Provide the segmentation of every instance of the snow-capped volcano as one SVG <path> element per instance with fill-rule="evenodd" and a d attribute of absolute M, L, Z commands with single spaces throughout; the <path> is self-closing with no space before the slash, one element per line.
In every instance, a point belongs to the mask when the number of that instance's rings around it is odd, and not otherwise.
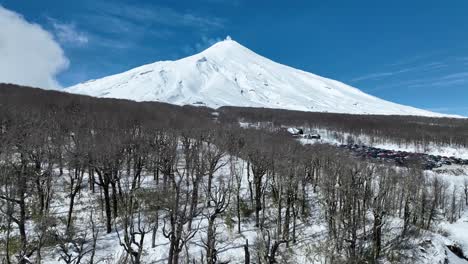
<path fill-rule="evenodd" d="M 257 54 L 228 37 L 226 40 L 217 43 L 198 54 L 175 61 L 161 61 L 135 68 L 125 72 L 100 79 L 86 82 L 64 89 L 68 92 L 102 97 L 128 99 L 138 101 L 158 101 L 181 105 L 203 105 L 214 108 L 225 106 L 237 106 L 275 108 L 306 111 L 362 114 L 381 114 L 435 116 L 448 116 L 390 102 L 367 94 L 349 85 L 277 63 Z"/>

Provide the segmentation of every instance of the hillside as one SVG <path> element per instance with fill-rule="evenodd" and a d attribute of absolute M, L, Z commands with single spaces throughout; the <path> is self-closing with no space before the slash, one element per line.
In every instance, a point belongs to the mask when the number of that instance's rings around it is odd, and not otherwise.
<path fill-rule="evenodd" d="M 131 264 L 152 263 L 394 263 L 444 264 L 467 263 L 468 239 L 462 231 L 467 229 L 468 169 L 466 165 L 446 163 L 434 170 L 421 170 L 417 160 L 396 165 L 383 158 L 367 158 L 354 155 L 332 143 L 340 133 L 352 135 L 355 123 L 343 123 L 341 128 L 334 125 L 345 117 L 357 120 L 362 125 L 373 123 L 377 126 L 400 119 L 410 125 L 402 131 L 394 130 L 403 137 L 412 128 L 417 135 L 405 139 L 410 144 L 420 144 L 421 128 L 410 124 L 417 121 L 421 126 L 462 127 L 463 120 L 414 117 L 392 117 L 361 115 L 313 114 L 332 121 L 327 124 L 320 121 L 303 126 L 306 134 L 320 126 L 325 130 L 334 129 L 331 134 L 322 133 L 324 141 L 295 137 L 281 129 L 271 129 L 261 124 L 274 124 L 278 127 L 289 128 L 294 124 L 307 122 L 307 113 L 280 113 L 281 119 L 268 121 L 269 111 L 249 115 L 249 109 L 221 109 L 214 114 L 212 109 L 200 107 L 184 107 L 156 102 L 136 102 L 129 100 L 101 98 L 0 84 L 0 259 L 6 263 L 127 263 Z M 433 135 L 449 135 L 451 130 L 429 131 Z M 373 133 L 374 141 L 378 139 L 378 131 L 362 130 Z M 462 141 L 450 147 L 462 147 Z"/>

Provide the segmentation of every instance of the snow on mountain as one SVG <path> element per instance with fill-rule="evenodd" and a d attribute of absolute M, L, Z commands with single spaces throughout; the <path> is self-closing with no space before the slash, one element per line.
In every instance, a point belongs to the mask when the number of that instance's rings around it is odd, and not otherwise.
<path fill-rule="evenodd" d="M 214 108 L 225 106 L 237 106 L 275 108 L 304 111 L 364 114 L 439 116 L 449 116 L 386 101 L 367 94 L 349 85 L 277 63 L 257 54 L 233 40 L 227 38 L 198 54 L 175 61 L 161 61 L 135 68 L 126 72 L 79 84 L 64 90 L 68 92 L 101 97 L 128 99 L 138 101 L 158 101 L 181 105 L 203 105 Z"/>

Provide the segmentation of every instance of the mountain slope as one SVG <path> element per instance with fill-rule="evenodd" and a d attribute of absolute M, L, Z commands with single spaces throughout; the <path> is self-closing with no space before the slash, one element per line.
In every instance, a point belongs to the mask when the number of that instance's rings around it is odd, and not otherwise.
<path fill-rule="evenodd" d="M 120 98 L 138 101 L 158 101 L 181 105 L 189 104 L 196 105 L 203 105 L 214 108 L 225 106 L 233 106 L 278 108 L 305 111 L 362 114 L 383 114 L 433 116 L 448 116 L 386 101 L 364 93 L 357 89 L 340 82 L 289 67 L 272 61 L 255 53 L 229 38 L 215 44 L 201 53 L 175 61 L 162 61 L 142 66 L 123 73 L 110 76 L 101 79 L 88 81 L 65 89 L 66 92 L 84 94 L 99 97 Z"/>

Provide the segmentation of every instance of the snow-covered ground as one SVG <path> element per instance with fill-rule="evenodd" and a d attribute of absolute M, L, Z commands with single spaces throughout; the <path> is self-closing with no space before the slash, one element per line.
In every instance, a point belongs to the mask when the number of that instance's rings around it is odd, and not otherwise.
<path fill-rule="evenodd" d="M 242 232 L 238 234 L 236 224 L 232 225 L 232 221 L 226 218 L 235 218 L 235 212 L 228 212 L 217 220 L 218 258 L 219 263 L 244 263 L 244 246 L 248 240 L 253 258 L 254 245 L 262 235 L 259 229 L 254 226 L 254 221 L 252 217 L 242 222 L 241 228 Z M 325 228 L 319 207 L 312 205 L 311 209 L 316 217 L 311 218 L 306 222 L 298 221 L 297 236 L 298 243 L 292 249 L 289 255 L 291 263 L 322 263 L 318 257 L 310 253 L 312 241 L 322 236 Z M 76 199 L 74 213 L 77 233 L 87 232 L 90 225 L 89 218 L 92 211 L 96 222 L 104 222 L 105 215 L 102 211 L 102 206 L 99 201 L 99 193 L 91 193 L 86 186 Z M 96 263 L 117 263 L 118 259 L 125 253 L 119 242 L 119 238 L 116 231 L 106 235 L 104 225 L 99 225 L 100 232 L 97 242 L 97 250 L 94 259 Z M 169 242 L 162 232 L 162 228 L 159 228 L 157 233 L 156 248 L 151 248 L 151 233 L 145 236 L 143 259 L 143 263 L 163 263 L 167 262 Z M 193 261 L 194 257 L 200 263 L 198 257 L 205 253 L 205 249 L 202 247 L 204 238 L 206 240 L 207 222 L 206 218 L 198 216 L 192 225 L 200 228 L 194 237 L 187 245 L 187 250 L 181 253 L 181 262 L 188 255 Z M 52 215 L 65 217 L 68 209 L 68 202 L 67 193 L 61 188 L 57 188 L 55 202 L 52 206 Z M 249 197 L 246 162 L 238 158 L 234 166 L 242 176 L 241 185 L 241 197 Z M 58 264 L 65 263 L 61 259 L 57 247 L 49 247 L 43 250 L 44 263 Z M 231 167 L 228 165 L 223 167 L 215 173 L 215 181 L 227 176 Z M 143 179 L 143 188 L 154 188 L 153 175 L 146 175 Z M 265 212 L 266 217 L 273 219 L 276 211 L 268 206 Z M 220 162 L 228 164 L 229 156 Z M 84 260 L 89 260 L 90 254 L 84 256 Z M 64 226 L 58 225 L 57 229 L 64 230 Z M 163 227 L 162 219 L 158 225 Z M 231 203 L 235 202 L 233 196 Z M 312 193 L 310 199 L 314 198 Z M 313 258 L 317 262 L 312 262 Z"/>
<path fill-rule="evenodd" d="M 456 222 L 451 224 L 446 222 L 441 224 L 441 228 L 446 231 L 448 232 L 448 237 L 451 239 L 461 247 L 465 253 L 468 252 L 468 214 L 464 213 L 462 217 L 457 221 Z M 462 263 L 468 263 L 467 261 L 466 261 Z"/>
<path fill-rule="evenodd" d="M 466 255 L 468 251 L 468 213 L 464 213 L 460 219 L 453 223 L 443 221 L 438 224 L 436 230 L 426 231 L 421 236 L 410 243 L 419 247 L 407 249 L 403 254 L 407 258 L 404 263 L 414 263 L 427 264 L 431 263 L 448 264 L 468 263 L 454 254 L 448 249 L 447 245 L 458 245 Z M 279 259 L 281 263 L 325 263 L 320 251 L 327 248 L 325 217 L 317 196 L 312 190 L 307 190 L 307 200 L 310 207 L 310 216 L 297 221 L 297 244 L 287 250 L 281 248 L 284 259 Z M 229 210 L 216 220 L 218 239 L 218 262 L 244 263 L 244 245 L 248 239 L 253 256 L 254 246 L 264 236 L 259 229 L 255 227 L 253 216 L 245 217 L 241 224 L 241 234 L 237 233 L 235 221 L 235 212 Z M 83 189 L 77 198 L 74 213 L 77 234 L 88 232 L 89 239 L 90 214 L 92 213 L 96 223 L 105 223 L 99 192 L 92 193 L 84 183 Z M 106 234 L 103 224 L 98 224 L 99 233 L 97 243 L 97 250 L 94 258 L 96 263 L 116 263 L 124 253 L 116 232 Z M 145 236 L 143 256 L 143 263 L 167 263 L 169 242 L 162 232 L 163 223 L 160 219 L 156 239 L 156 247 L 151 248 L 151 232 Z M 468 180 L 468 166 L 445 166 L 436 170 L 424 172 L 427 178 L 437 177 L 449 186 L 448 192 L 454 188 L 462 190 Z M 249 190 L 246 162 L 241 159 L 234 157 L 225 156 L 220 163 L 225 165 L 215 173 L 215 182 L 219 179 L 225 179 L 233 169 L 241 176 L 241 196 L 248 202 Z M 187 256 L 198 261 L 204 251 L 203 244 L 207 231 L 207 219 L 201 215 L 196 218 L 192 226 L 199 226 L 199 230 L 181 254 L 181 261 L 185 260 Z M 68 200 L 64 182 L 54 183 L 56 187 L 51 211 L 54 216 L 65 218 L 68 210 Z M 401 232 L 401 219 L 389 219 L 385 224 L 385 239 L 390 240 Z M 65 262 L 59 259 L 59 252 L 56 246 L 48 246 L 43 251 L 44 263 L 60 264 Z M 322 140 L 313 140 L 299 139 L 305 143 L 314 143 L 318 142 L 336 144 L 343 144 L 334 133 L 320 130 L 316 132 L 322 136 Z M 150 189 L 156 187 L 152 175 L 144 174 L 142 187 Z M 266 219 L 275 219 L 275 205 L 271 204 L 266 206 L 265 213 Z M 63 223 L 58 223 L 56 228 L 58 232 L 64 232 Z M 271 237 L 277 231 L 271 229 Z M 33 225 L 28 228 L 33 233 Z M 86 255 L 83 264 L 90 256 Z M 385 145 L 389 150 L 392 145 Z M 67 177 L 61 177 L 62 182 Z"/>
<path fill-rule="evenodd" d="M 445 221 L 439 224 L 439 229 L 447 233 L 447 237 L 451 240 L 462 249 L 466 257 L 468 254 L 468 211 L 464 211 L 460 219 L 453 223 L 450 223 Z M 468 182 L 468 166 L 445 166 L 433 172 L 427 171 L 428 177 L 438 177 L 445 182 L 451 185 L 451 189 L 456 188 L 459 190 L 464 190 L 465 186 Z M 455 256 L 455 258 L 452 254 L 451 259 L 459 261 L 453 263 L 468 263 L 466 260 L 461 260 Z"/>
<path fill-rule="evenodd" d="M 351 138 L 355 144 L 364 145 L 377 148 L 390 150 L 411 152 L 418 153 L 423 153 L 433 155 L 437 155 L 450 157 L 453 156 L 457 158 L 468 159 L 468 148 L 458 147 L 451 145 L 445 145 L 441 146 L 430 142 L 426 143 L 425 146 L 412 144 L 400 144 L 389 140 L 377 139 L 372 140 L 368 135 L 361 135 L 357 136 L 347 133 L 343 133 L 332 131 L 325 129 L 312 129 L 310 130 L 306 130 L 305 133 L 316 133 L 321 136 L 321 140 L 301 138 L 300 140 L 305 144 L 325 143 L 334 145 L 347 144 L 347 139 Z"/>
<path fill-rule="evenodd" d="M 425 232 L 423 236 L 412 242 L 418 245 L 418 250 L 409 249 L 405 254 L 410 257 L 406 263 L 416 263 L 427 264 L 431 263 L 450 264 L 468 263 L 448 250 L 447 245 L 458 244 L 464 252 L 468 252 L 468 214 L 465 214 L 461 219 L 454 223 L 442 222 L 439 229 L 449 236 L 443 236 L 437 233 Z M 298 221 L 298 243 L 287 253 L 288 259 L 282 260 L 288 263 L 325 263 L 318 250 L 323 250 L 324 244 L 323 238 L 326 230 L 323 216 L 320 207 L 316 202 L 316 196 L 310 190 L 311 217 L 307 218 L 307 222 Z M 217 221 L 219 262 L 244 263 L 244 246 L 247 239 L 252 247 L 262 234 L 255 226 L 252 218 L 242 222 L 242 232 L 238 235 L 235 225 L 232 226 L 226 217 L 234 217 L 233 211 L 231 215 L 220 217 Z M 90 212 L 94 212 L 95 219 L 104 218 L 98 201 L 99 193 L 92 194 L 87 190 L 83 190 L 77 200 L 75 212 L 77 226 L 77 230 L 85 231 L 89 225 L 88 221 Z M 98 241 L 98 245 L 95 260 L 105 263 L 115 263 L 124 253 L 116 233 L 105 234 L 104 227 L 100 226 L 101 230 Z M 156 247 L 151 249 L 151 234 L 146 235 L 143 263 L 162 263 L 166 262 L 169 243 L 162 233 L 161 228 L 157 232 Z M 453 187 L 461 188 L 468 177 L 468 168 L 453 168 L 449 167 L 440 172 L 427 171 L 427 177 L 439 177 Z M 187 251 L 182 251 L 182 261 L 187 254 L 193 259 L 205 252 L 201 244 L 206 235 L 207 221 L 202 217 L 198 217 L 193 225 L 201 228 L 187 246 Z M 241 196 L 248 197 L 248 184 L 246 164 L 243 160 L 239 159 L 235 163 L 236 168 L 242 175 Z M 56 214 L 65 216 L 68 207 L 65 193 L 57 188 L 58 195 L 62 198 L 57 199 L 52 211 Z M 65 263 L 60 260 L 56 248 L 52 247 L 45 250 L 45 255 L 44 263 Z M 386 222 L 386 230 L 393 230 L 385 234 L 390 239 L 401 230 L 401 220 L 396 220 Z M 225 166 L 216 173 L 216 178 L 221 178 L 228 174 L 229 166 Z M 152 175 L 148 175 L 144 178 L 143 187 L 152 188 Z M 275 214 L 274 209 L 267 209 L 265 213 L 271 216 Z"/>
<path fill-rule="evenodd" d="M 314 139 L 298 138 L 304 144 L 310 144 L 323 143 L 335 145 L 345 144 L 348 136 L 350 136 L 356 144 L 360 144 L 388 150 L 402 151 L 422 153 L 445 156 L 454 156 L 458 158 L 468 159 L 468 149 L 459 147 L 449 146 L 440 146 L 430 143 L 425 147 L 389 142 L 381 143 L 373 143 L 368 136 L 362 135 L 357 137 L 352 135 L 333 132 L 323 129 L 308 130 L 306 133 L 316 133 L 321 135 L 321 139 Z M 462 249 L 465 255 L 468 253 L 468 213 L 464 212 L 461 218 L 454 223 L 450 223 L 446 221 L 441 222 L 439 226 L 440 231 L 444 232 L 448 236 L 442 236 L 438 234 L 429 234 L 428 237 L 433 245 L 432 252 L 426 252 L 427 254 L 418 257 L 428 258 L 426 263 L 443 263 L 445 253 L 449 264 L 466 264 L 468 261 L 458 257 L 445 246 L 455 244 Z M 468 166 L 459 166 L 453 165 L 451 166 L 444 166 L 433 171 L 426 171 L 425 173 L 427 178 L 437 177 L 442 181 L 450 186 L 450 190 L 456 189 L 463 190 L 468 179 Z"/>
<path fill-rule="evenodd" d="M 302 111 L 365 114 L 439 116 L 450 116 L 398 104 L 383 100 L 365 93 L 358 89 L 337 81 L 279 64 L 257 54 L 233 40 L 227 39 L 215 44 L 201 53 L 175 61 L 161 61 L 146 65 L 118 74 L 96 80 L 92 80 L 70 87 L 64 90 L 71 93 L 84 94 L 99 97 L 128 99 L 138 101 L 158 101 L 181 105 L 200 105 L 215 108 L 223 106 L 234 106 L 276 108 Z"/>

